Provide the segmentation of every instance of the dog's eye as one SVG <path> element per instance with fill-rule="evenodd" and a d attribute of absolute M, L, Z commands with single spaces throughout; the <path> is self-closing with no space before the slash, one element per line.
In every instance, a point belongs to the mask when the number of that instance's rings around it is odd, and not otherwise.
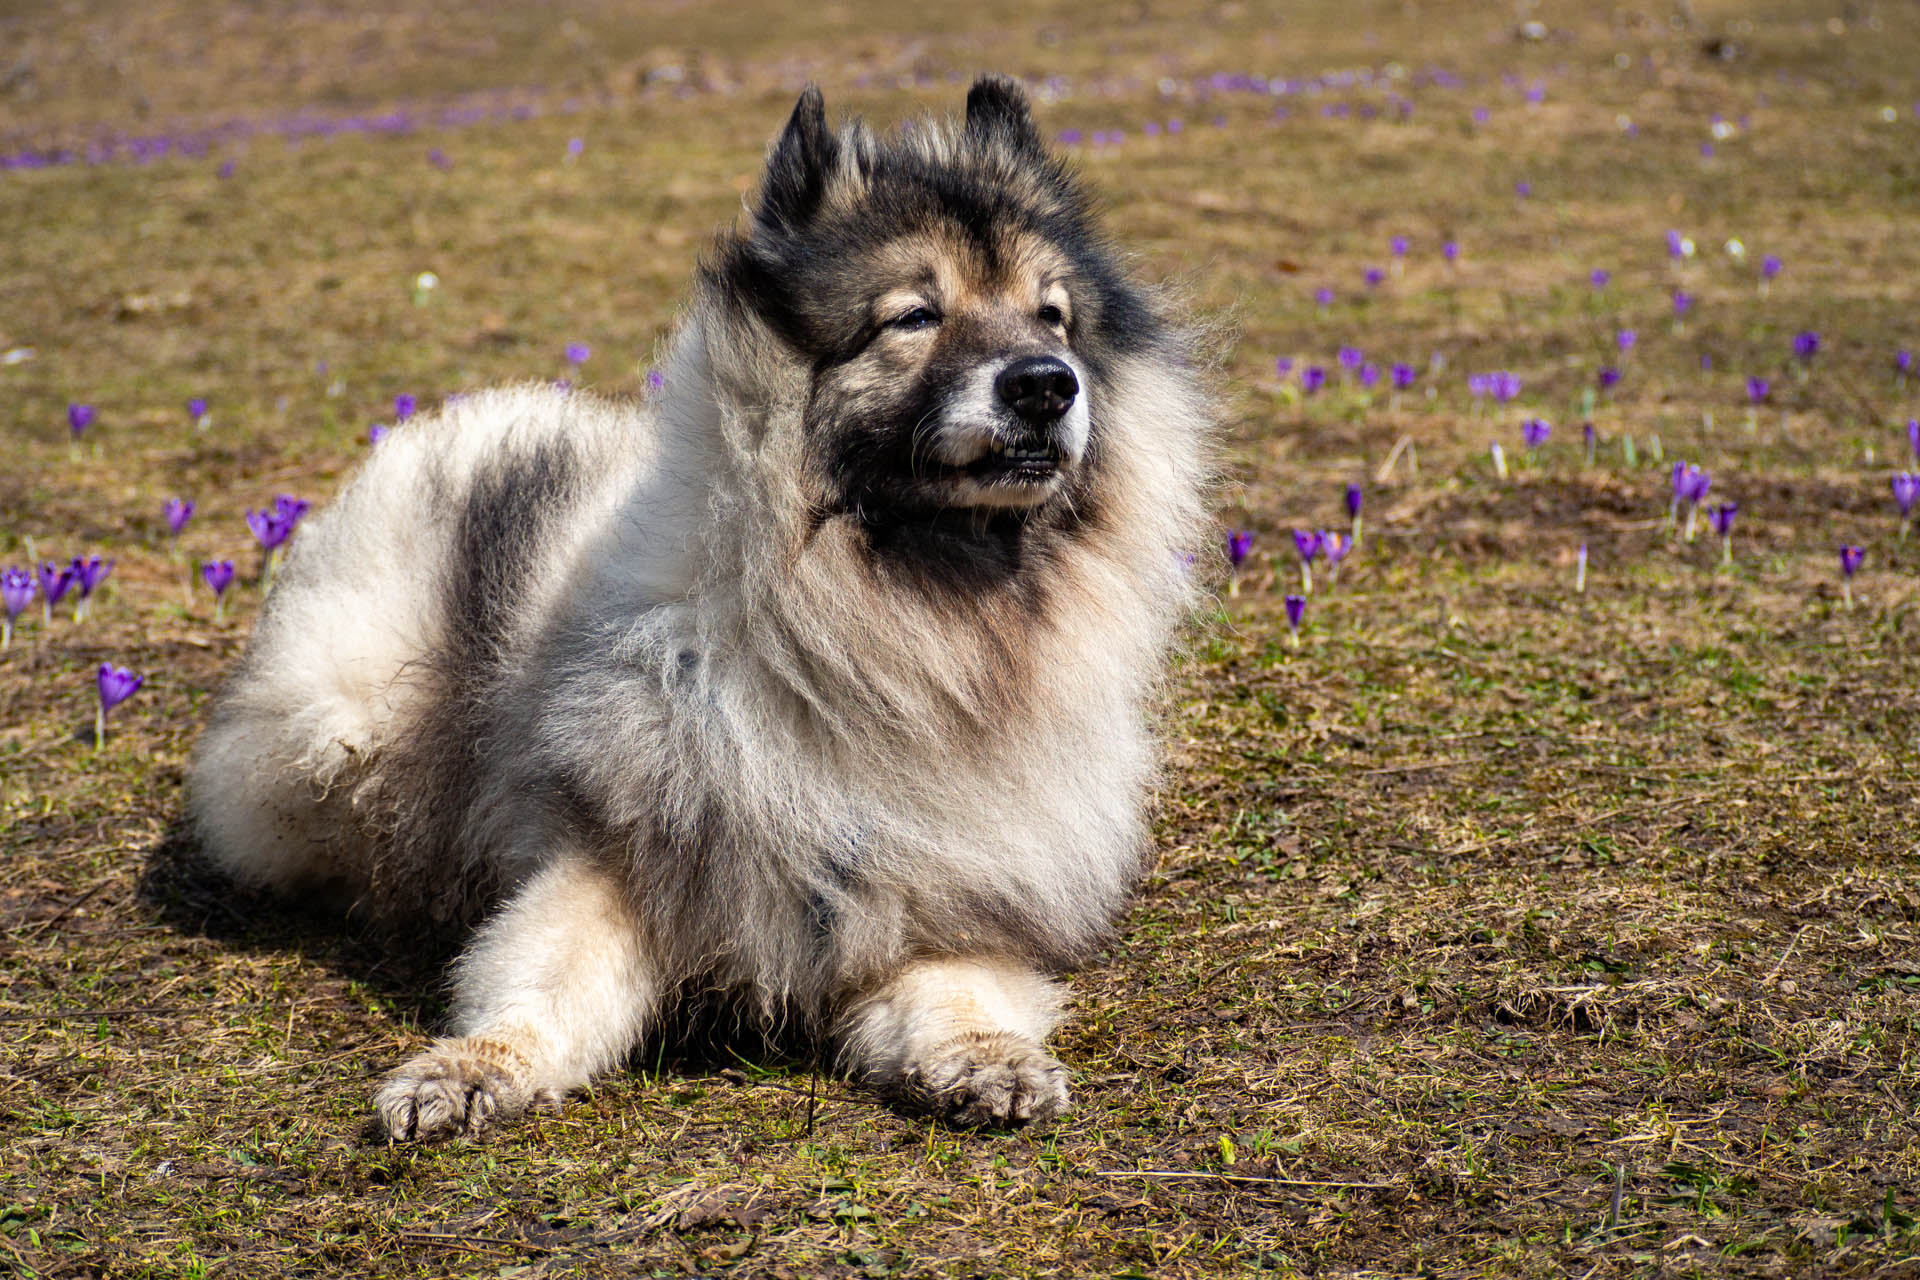
<path fill-rule="evenodd" d="M 1047 304 L 1040 307 L 1035 315 L 1041 323 L 1051 327 L 1059 327 L 1065 324 L 1065 316 L 1061 308 L 1052 304 Z"/>
<path fill-rule="evenodd" d="M 923 306 L 918 306 L 896 317 L 888 322 L 888 327 L 909 331 L 922 329 L 938 324 L 940 319 L 939 315 L 930 308 Z"/>

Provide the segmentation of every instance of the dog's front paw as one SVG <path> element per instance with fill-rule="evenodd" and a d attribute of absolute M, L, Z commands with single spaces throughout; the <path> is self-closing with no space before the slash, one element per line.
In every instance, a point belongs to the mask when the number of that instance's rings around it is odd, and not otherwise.
<path fill-rule="evenodd" d="M 558 1102 L 557 1095 L 531 1087 L 531 1064 L 523 1054 L 501 1041 L 479 1038 L 453 1038 L 442 1040 L 389 1075 L 377 1090 L 374 1101 L 379 1120 L 391 1140 L 428 1141 L 464 1133 L 471 1135 L 515 1116 L 532 1105 L 550 1106 Z"/>
<path fill-rule="evenodd" d="M 993 1034 L 966 1036 L 937 1047 L 909 1071 L 906 1082 L 907 1093 L 924 1107 L 957 1125 L 998 1127 L 1043 1122 L 1069 1109 L 1065 1069 L 1036 1045 L 1016 1036 Z"/>

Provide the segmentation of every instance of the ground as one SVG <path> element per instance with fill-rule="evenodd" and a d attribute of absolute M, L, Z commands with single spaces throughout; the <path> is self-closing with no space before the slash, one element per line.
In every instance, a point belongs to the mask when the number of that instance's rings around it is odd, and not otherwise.
<path fill-rule="evenodd" d="M 27 610 L 0 671 L 0 1271 L 23 1276 L 864 1275 L 1920 1275 L 1919 537 L 1902 537 L 1888 475 L 1915 466 L 1904 429 L 1920 402 L 1895 353 L 1920 347 L 1920 30 L 1911 4 L 1236 3 L 734 6 L 102 3 L 15 3 L 0 19 L 0 566 L 98 553 L 116 562 L 84 622 Z M 954 106 L 976 69 L 1020 74 L 1151 277 L 1175 281 L 1218 333 L 1229 452 L 1221 528 L 1252 532 L 1252 555 L 1188 631 L 1166 696 L 1154 872 L 1100 964 L 1082 976 L 1060 1043 L 1079 1109 L 1041 1132 L 965 1134 L 904 1115 L 774 1049 L 663 1044 L 559 1113 L 477 1142 L 390 1148 L 364 1130 L 371 1082 L 422 1044 L 442 1011 L 436 967 L 210 883 L 174 831 L 196 726 L 259 601 L 245 512 L 284 492 L 324 502 L 393 405 L 510 378 L 559 376 L 637 394 L 705 237 L 736 214 L 766 143 L 806 80 L 879 121 Z M 1281 597 L 1299 590 L 1293 529 L 1347 529 L 1346 484 L 1363 486 L 1364 529 L 1333 583 L 1320 562 L 1295 646 Z M 1729 542 L 1669 518 L 1673 462 L 1695 462 L 1739 509 Z M 95 668 L 106 661 L 146 675 L 94 749 Z M 192 569 L 216 555 L 241 565 L 222 621 Z M 1341 346 L 1418 376 L 1399 394 L 1338 363 Z M 1518 374 L 1510 404 L 1469 394 L 1468 374 Z M 176 547 L 160 511 L 173 495 L 199 504 Z M 1553 424 L 1529 457 L 1521 419 Z M 98 414 L 70 440 L 68 403 Z M 1866 551 L 1843 587 L 1839 547 Z"/>

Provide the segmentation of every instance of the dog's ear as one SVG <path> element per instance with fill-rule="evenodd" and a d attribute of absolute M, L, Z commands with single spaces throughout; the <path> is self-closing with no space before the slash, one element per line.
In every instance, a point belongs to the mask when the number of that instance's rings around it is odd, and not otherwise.
<path fill-rule="evenodd" d="M 823 97 L 817 86 L 809 84 L 802 94 L 786 126 L 770 151 L 758 211 L 759 219 L 775 229 L 797 230 L 805 225 L 819 208 L 838 155 L 838 141 L 827 127 Z"/>
<path fill-rule="evenodd" d="M 997 144 L 1019 154 L 1044 155 L 1044 146 L 1032 116 L 1028 98 L 1021 86 L 1011 78 L 1000 75 L 983 75 L 974 83 L 966 100 L 965 133 L 987 142 Z"/>

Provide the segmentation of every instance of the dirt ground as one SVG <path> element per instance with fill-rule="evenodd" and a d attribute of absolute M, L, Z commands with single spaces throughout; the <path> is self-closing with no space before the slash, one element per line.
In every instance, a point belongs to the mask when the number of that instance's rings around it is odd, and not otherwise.
<path fill-rule="evenodd" d="M 96 553 L 115 561 L 84 622 L 24 613 L 0 675 L 0 1274 L 53 1277 L 781 1275 L 1920 1276 L 1920 536 L 1904 536 L 1889 476 L 1920 467 L 1906 437 L 1920 389 L 1897 355 L 1920 347 L 1920 12 L 1911 4 L 1236 3 L 704 6 L 21 2 L 0 13 L 0 567 Z M 284 492 L 324 502 L 404 392 L 425 401 L 502 379 L 569 376 L 615 395 L 639 391 L 701 245 L 731 217 L 801 85 L 881 121 L 955 107 L 980 68 L 1020 74 L 1152 276 L 1177 281 L 1222 335 L 1231 457 L 1220 522 L 1253 535 L 1247 564 L 1189 631 L 1167 693 L 1155 871 L 1058 1037 L 1078 1110 L 1041 1132 L 969 1134 L 895 1113 L 783 1047 L 666 1040 L 562 1112 L 475 1142 L 390 1148 L 366 1130 L 370 1083 L 431 1036 L 443 1006 L 437 958 L 397 954 L 212 879 L 176 832 L 185 759 L 259 599 L 244 512 Z M 1364 487 L 1363 536 L 1332 582 L 1319 564 L 1296 645 L 1282 603 L 1300 584 L 1293 530 L 1347 530 L 1347 484 Z M 106 661 L 146 675 L 94 750 L 94 670 Z M 1676 461 L 1712 476 L 1692 542 L 1668 518 Z M 220 622 L 193 566 L 225 555 L 241 568 Z M 1469 389 L 1494 370 L 1520 378 L 1510 403 Z M 169 496 L 198 503 L 177 541 L 161 516 Z M 1739 504 L 1725 551 L 1704 510 Z M 1553 425 L 1529 452 L 1521 420 Z M 68 404 L 97 413 L 73 439 Z"/>

